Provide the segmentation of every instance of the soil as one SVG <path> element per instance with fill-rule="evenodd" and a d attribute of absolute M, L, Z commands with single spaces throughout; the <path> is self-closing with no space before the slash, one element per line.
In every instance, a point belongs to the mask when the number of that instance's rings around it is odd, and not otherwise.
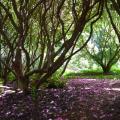
<path fill-rule="evenodd" d="M 72 79 L 67 83 L 65 88 L 59 89 L 43 89 L 45 90 L 40 89 L 36 95 L 33 91 L 32 93 L 26 96 L 22 93 L 10 93 L 6 92 L 0 96 L 0 120 L 120 120 L 120 93 L 119 89 L 115 90 L 112 86 L 113 85 L 113 81 L 107 80 L 85 79 Z"/>

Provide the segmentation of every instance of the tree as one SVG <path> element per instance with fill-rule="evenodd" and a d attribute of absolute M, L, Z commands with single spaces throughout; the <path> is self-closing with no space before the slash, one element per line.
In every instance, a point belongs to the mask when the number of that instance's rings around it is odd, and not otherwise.
<path fill-rule="evenodd" d="M 120 56 L 119 50 L 120 50 L 119 42 L 115 33 L 109 21 L 107 20 L 106 22 L 106 12 L 102 17 L 97 23 L 94 27 L 95 27 L 95 29 L 92 37 L 91 38 L 90 43 L 86 48 L 87 51 L 91 58 L 95 61 L 96 61 L 97 64 L 100 65 L 103 70 L 103 71 L 105 74 L 109 73 L 112 66 L 119 60 Z"/>
<path fill-rule="evenodd" d="M 98 1 L 84 0 L 60 0 L 58 3 L 58 0 L 48 0 L 50 1 L 44 0 L 35 1 L 25 0 L 19 1 L 11 0 L 13 1 L 6 0 L 4 1 L 0 1 L 0 8 L 2 9 L 1 14 L 5 13 L 6 16 L 8 16 L 5 24 L 0 23 L 0 28 L 1 26 L 0 32 L 2 36 L 5 43 L 4 48 L 6 47 L 9 52 L 10 56 L 10 65 L 9 65 L 3 61 L 2 62 L 14 75 L 18 83 L 22 90 L 26 92 L 29 86 L 31 76 L 35 75 L 35 74 L 39 75 L 39 79 L 35 79 L 35 88 L 38 89 L 40 85 L 44 82 L 58 69 L 67 61 L 77 52 L 84 48 L 91 36 L 92 32 L 92 27 L 95 22 L 101 17 L 103 8 L 104 2 L 103 0 Z M 88 40 L 84 43 L 82 45 L 78 50 L 74 51 L 75 45 L 84 29 L 84 28 L 89 21 L 90 23 L 90 34 Z M 5 33 L 3 26 L 7 30 Z"/>

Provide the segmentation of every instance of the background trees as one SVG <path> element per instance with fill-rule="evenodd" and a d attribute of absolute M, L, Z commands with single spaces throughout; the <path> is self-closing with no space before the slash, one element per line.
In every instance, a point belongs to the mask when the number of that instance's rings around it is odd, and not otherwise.
<path fill-rule="evenodd" d="M 94 26 L 93 31 L 94 31 L 90 41 L 92 41 L 87 44 L 87 52 L 84 50 L 81 52 L 83 53 L 75 56 L 72 64 L 77 64 L 75 65 L 78 66 L 84 67 L 87 66 L 87 69 L 91 63 L 93 68 L 93 63 L 95 66 L 95 62 L 94 62 L 90 62 L 91 57 L 92 59 L 97 62 L 96 63 L 102 67 L 104 73 L 109 73 L 109 72 L 111 68 L 119 59 L 119 42 L 118 42 L 120 37 L 119 36 L 119 18 L 120 20 L 119 13 L 119 3 L 117 3 L 118 1 L 111 0 L 111 2 L 105 2 L 104 14 L 102 16 L 100 20 L 98 20 Z M 87 28 L 83 33 L 83 37 L 80 39 L 83 39 L 83 42 L 88 33 Z M 81 41 L 78 45 L 78 48 L 81 43 Z M 82 66 L 81 65 L 82 62 L 86 64 L 83 65 L 82 63 Z M 87 53 L 91 56 L 90 58 L 87 54 Z M 80 67 L 75 67 L 78 68 Z"/>
<path fill-rule="evenodd" d="M 110 23 L 106 18 L 104 15 L 97 23 L 97 25 L 95 25 L 95 28 L 93 36 L 91 38 L 90 45 L 89 43 L 87 47 L 86 48 L 86 49 L 91 58 L 96 61 L 98 65 L 100 65 L 103 70 L 103 71 L 105 74 L 109 73 L 112 66 L 118 61 L 120 56 L 119 51 L 120 49 L 119 42 L 115 33 L 114 32 L 114 31 L 111 25 L 110 24 Z"/>

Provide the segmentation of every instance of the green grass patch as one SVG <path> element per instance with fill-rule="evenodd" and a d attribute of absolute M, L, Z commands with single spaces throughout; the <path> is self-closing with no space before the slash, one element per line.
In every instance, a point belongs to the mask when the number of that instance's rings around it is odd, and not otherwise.
<path fill-rule="evenodd" d="M 0 80 L 0 85 L 1 87 L 2 83 Z"/>
<path fill-rule="evenodd" d="M 0 87 L 2 85 L 2 81 L 0 77 Z"/>
<path fill-rule="evenodd" d="M 75 73 L 71 72 L 64 75 L 65 80 L 66 79 L 79 78 L 83 78 L 98 79 L 120 79 L 120 70 L 113 70 L 108 74 L 107 75 L 103 74 L 102 70 L 98 69 L 99 70 L 82 70 L 79 72 Z"/>

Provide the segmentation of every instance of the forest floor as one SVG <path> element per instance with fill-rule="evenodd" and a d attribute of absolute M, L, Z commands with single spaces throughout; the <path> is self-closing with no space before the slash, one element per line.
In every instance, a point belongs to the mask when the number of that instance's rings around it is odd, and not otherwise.
<path fill-rule="evenodd" d="M 120 88 L 120 83 L 119 81 L 107 80 L 87 79 L 70 79 L 65 88 L 61 89 L 51 89 L 39 90 L 37 99 L 36 100 L 34 94 L 29 95 L 24 97 L 23 93 L 2 94 L 0 97 L 0 120 L 120 120 L 120 91 L 119 86 Z"/>

